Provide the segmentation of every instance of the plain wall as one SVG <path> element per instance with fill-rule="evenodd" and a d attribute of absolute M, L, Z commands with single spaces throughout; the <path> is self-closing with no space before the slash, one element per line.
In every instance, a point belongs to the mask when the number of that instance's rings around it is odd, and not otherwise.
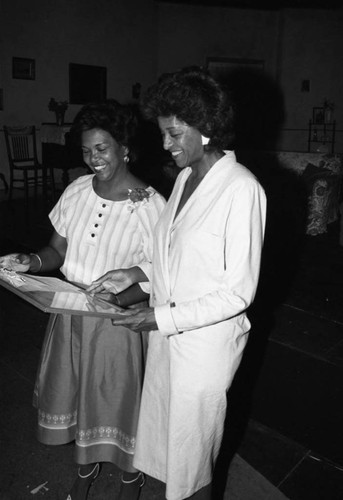
<path fill-rule="evenodd" d="M 322 106 L 324 99 L 332 100 L 336 106 L 334 117 L 337 123 L 335 152 L 343 152 L 343 104 L 341 94 L 343 86 L 343 10 L 293 9 L 267 10 L 234 9 L 220 7 L 190 6 L 167 3 L 160 3 L 158 9 L 159 16 L 158 35 L 158 72 L 163 73 L 191 64 L 205 65 L 208 57 L 223 57 L 237 59 L 247 59 L 264 60 L 266 73 L 278 86 L 283 96 L 285 117 L 282 134 L 276 147 L 282 150 L 307 151 L 308 143 L 308 123 L 312 116 L 312 108 Z M 302 80 L 310 80 L 310 92 L 301 92 Z"/>

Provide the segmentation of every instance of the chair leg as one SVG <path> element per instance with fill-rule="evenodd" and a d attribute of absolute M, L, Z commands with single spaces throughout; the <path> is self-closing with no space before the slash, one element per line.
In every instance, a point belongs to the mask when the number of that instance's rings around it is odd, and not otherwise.
<path fill-rule="evenodd" d="M 4 184 L 5 192 L 7 193 L 9 188 L 4 174 L 2 173 L 0 173 L 0 179 L 3 183 Z"/>
<path fill-rule="evenodd" d="M 13 189 L 14 179 L 13 172 L 11 169 L 10 174 L 9 186 L 8 195 L 8 202 L 10 205 L 12 198 L 13 193 Z"/>
<path fill-rule="evenodd" d="M 25 197 L 25 201 L 26 215 L 25 213 L 27 223 L 29 223 L 29 194 L 28 175 L 26 169 L 24 172 L 24 185 Z"/>
<path fill-rule="evenodd" d="M 37 201 L 38 183 L 38 170 L 35 166 L 34 175 L 34 204 L 36 207 Z"/>
<path fill-rule="evenodd" d="M 42 192 L 43 200 L 46 202 L 48 198 L 48 184 L 49 180 L 46 167 L 43 164 L 42 171 Z"/>
<path fill-rule="evenodd" d="M 55 189 L 55 185 L 54 172 L 53 167 L 50 167 L 50 178 L 52 193 L 52 201 L 55 202 L 55 196 L 56 194 Z"/>

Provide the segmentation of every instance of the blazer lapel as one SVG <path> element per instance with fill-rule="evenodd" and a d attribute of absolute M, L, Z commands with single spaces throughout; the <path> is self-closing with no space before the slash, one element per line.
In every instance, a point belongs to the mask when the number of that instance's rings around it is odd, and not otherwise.
<path fill-rule="evenodd" d="M 183 191 L 184 185 L 192 170 L 187 166 L 179 175 L 177 179 L 172 193 L 169 199 L 164 212 L 162 222 L 164 226 L 162 233 L 162 241 L 159 242 L 160 248 L 160 255 L 162 255 L 160 272 L 162 273 L 163 278 L 167 292 L 170 293 L 170 281 L 169 258 L 169 253 L 170 241 L 173 230 L 179 219 L 180 213 L 179 213 L 175 221 L 175 214 Z"/>

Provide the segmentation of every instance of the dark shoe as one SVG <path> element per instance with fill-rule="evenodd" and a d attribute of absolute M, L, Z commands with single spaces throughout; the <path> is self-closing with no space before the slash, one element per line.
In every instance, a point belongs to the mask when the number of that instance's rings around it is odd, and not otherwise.
<path fill-rule="evenodd" d="M 138 500 L 140 495 L 141 489 L 145 483 L 145 476 L 141 471 L 132 480 L 124 479 L 122 473 L 121 480 L 121 485 L 119 493 L 118 500 Z"/>
<path fill-rule="evenodd" d="M 89 474 L 82 475 L 79 467 L 78 472 L 78 476 L 74 483 L 70 492 L 68 495 L 66 500 L 87 500 L 89 490 L 91 486 L 95 480 L 98 476 L 100 471 L 100 464 L 96 463 L 94 467 Z"/>

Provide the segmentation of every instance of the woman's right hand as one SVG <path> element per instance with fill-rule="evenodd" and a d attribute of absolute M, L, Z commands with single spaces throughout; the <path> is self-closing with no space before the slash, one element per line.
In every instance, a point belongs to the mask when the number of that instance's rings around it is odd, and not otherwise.
<path fill-rule="evenodd" d="M 20 272 L 27 272 L 30 268 L 31 260 L 31 256 L 27 254 L 19 253 L 8 254 L 0 257 L 0 268 L 5 268 L 13 271 Z"/>
<path fill-rule="evenodd" d="M 115 294 L 117 294 L 131 286 L 134 282 L 134 276 L 133 269 L 121 269 L 110 271 L 98 279 L 93 282 L 93 283 L 85 290 L 94 294 L 99 293 L 106 291 Z"/>

